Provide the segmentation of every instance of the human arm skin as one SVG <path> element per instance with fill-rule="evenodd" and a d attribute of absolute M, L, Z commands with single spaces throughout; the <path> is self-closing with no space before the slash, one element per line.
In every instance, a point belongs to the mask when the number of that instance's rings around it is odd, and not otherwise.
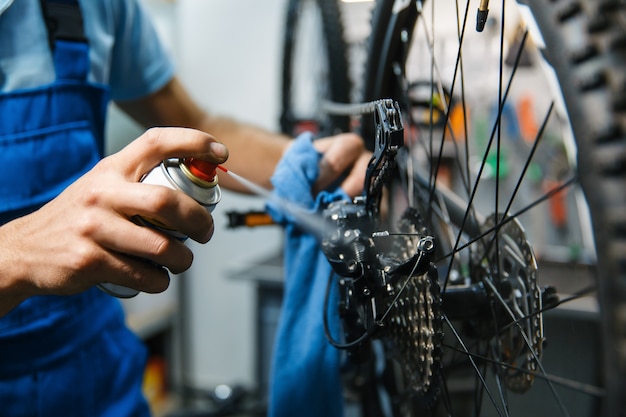
<path fill-rule="evenodd" d="M 56 198 L 33 213 L 10 222 L 0 227 L 0 315 L 3 315 L 30 296 L 48 294 L 67 295 L 81 292 L 101 282 L 109 282 L 134 288 L 149 293 L 163 292 L 169 284 L 169 275 L 162 265 L 175 274 L 190 268 L 193 257 L 190 249 L 176 239 L 169 238 L 151 228 L 139 226 L 129 220 L 136 214 L 154 218 L 200 242 L 207 242 L 213 234 L 213 219 L 206 210 L 185 194 L 163 187 L 138 183 L 140 179 L 163 159 L 174 157 L 194 157 L 222 164 L 228 156 L 228 150 L 212 136 L 196 130 L 175 128 L 159 128 L 150 130 L 119 152 L 100 161 L 94 168 L 71 185 Z"/>
<path fill-rule="evenodd" d="M 75 294 L 101 282 L 109 282 L 151 293 L 164 291 L 170 282 L 167 271 L 154 265 L 162 265 L 175 274 L 190 268 L 193 255 L 185 245 L 150 228 L 138 226 L 129 220 L 136 214 L 154 218 L 202 243 L 209 240 L 213 231 L 212 217 L 188 196 L 168 188 L 138 183 L 144 174 L 165 158 L 192 156 L 223 164 L 239 174 L 269 188 L 271 175 L 290 143 L 289 138 L 223 117 L 210 115 L 199 109 L 175 77 L 164 87 L 152 95 L 132 102 L 118 103 L 121 108 L 145 126 L 180 126 L 198 129 L 157 128 L 151 129 L 118 153 L 104 159 L 52 201 L 35 212 L 0 227 L 0 317 L 30 296 L 45 294 Z M 362 140 L 355 134 L 344 134 L 318 140 L 313 145 L 323 154 L 321 174 L 312 192 L 319 192 L 352 166 L 342 185 L 347 194 L 353 196 L 360 193 L 369 155 L 364 152 Z M 248 192 L 227 175 L 220 178 L 221 185 L 237 191 Z M 216 138 L 226 145 L 228 150 L 219 144 Z"/>
<path fill-rule="evenodd" d="M 147 128 L 154 126 L 178 126 L 189 127 L 209 133 L 227 146 L 230 155 L 229 161 L 224 165 L 229 169 L 266 187 L 270 186 L 269 178 L 283 153 L 289 144 L 289 138 L 243 123 L 238 122 L 228 117 L 209 114 L 201 109 L 188 93 L 178 79 L 174 77 L 163 87 L 155 93 L 137 100 L 116 103 L 122 110 L 143 126 Z M 243 192 L 248 191 L 227 175 L 221 175 L 219 179 L 220 185 L 232 190 Z"/>
<path fill-rule="evenodd" d="M 137 100 L 117 103 L 121 109 L 145 127 L 158 126 L 180 126 L 191 127 L 211 134 L 227 146 L 230 156 L 224 167 L 266 188 L 271 188 L 270 179 L 277 164 L 290 143 L 288 137 L 222 116 L 210 114 L 199 107 L 190 96 L 179 80 L 175 77 L 162 88 L 153 94 Z M 313 192 L 321 190 L 328 185 L 358 160 L 361 160 L 359 169 L 350 174 L 342 186 L 347 193 L 353 196 L 359 194 L 363 184 L 364 168 L 363 163 L 370 158 L 364 153 L 362 140 L 355 134 L 347 133 L 316 141 L 315 146 L 324 156 L 322 162 L 322 174 Z M 220 184 L 226 188 L 241 192 L 249 191 L 226 174 L 222 174 L 219 178 Z"/>

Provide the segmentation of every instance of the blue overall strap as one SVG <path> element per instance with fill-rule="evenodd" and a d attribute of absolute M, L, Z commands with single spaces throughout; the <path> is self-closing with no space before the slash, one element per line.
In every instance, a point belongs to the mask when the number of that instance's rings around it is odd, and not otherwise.
<path fill-rule="evenodd" d="M 4 171 L 16 174 L 10 179 L 0 179 L 0 224 L 27 213 L 52 199 L 99 161 L 103 154 L 105 121 L 108 99 L 108 87 L 92 84 L 87 81 L 90 67 L 89 56 L 89 46 L 85 39 L 80 8 L 76 1 L 47 0 L 42 2 L 42 9 L 49 32 L 56 78 L 54 83 L 30 89 L 13 91 L 0 95 L 0 164 Z"/>
<path fill-rule="evenodd" d="M 88 43 L 84 33 L 84 25 L 81 10 L 77 0 L 41 0 L 42 11 L 47 27 L 51 49 L 53 49 L 56 40 L 65 40 Z"/>
<path fill-rule="evenodd" d="M 77 0 L 41 0 L 43 14 L 48 31 L 50 48 L 53 53 L 57 80 L 65 80 L 70 79 L 86 81 L 89 68 L 87 39 L 84 32 L 84 25 L 81 10 Z"/>
<path fill-rule="evenodd" d="M 270 200 L 268 209 L 275 221 L 284 225 L 287 237 L 285 244 L 285 274 L 284 295 L 273 355 L 270 384 L 268 417 L 340 417 L 344 414 L 342 385 L 340 375 L 341 352 L 330 345 L 325 336 L 323 323 L 324 299 L 331 266 L 321 251 L 316 238 L 301 229 L 297 221 Z M 312 136 L 307 133 L 297 138 L 280 162 L 272 178 L 274 193 L 281 198 L 295 203 L 310 211 L 310 216 L 317 216 L 319 207 L 330 202 L 348 197 L 339 189 L 321 192 L 314 201 L 311 192 L 312 186 L 318 176 L 320 155 L 312 145 Z M 331 313 L 328 318 L 331 334 L 340 335 L 339 316 Z M 339 297 L 337 286 L 332 286 L 329 298 L 330 305 L 337 305 Z"/>

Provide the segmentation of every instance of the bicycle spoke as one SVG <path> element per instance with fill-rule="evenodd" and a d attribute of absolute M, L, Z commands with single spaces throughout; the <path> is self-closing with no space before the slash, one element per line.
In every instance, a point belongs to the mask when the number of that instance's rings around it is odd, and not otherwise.
<path fill-rule="evenodd" d="M 465 73 L 463 69 L 463 65 L 462 48 L 459 48 L 460 75 L 461 89 L 461 97 L 463 116 L 463 121 L 465 153 L 465 176 L 467 185 L 465 190 L 469 196 L 469 185 L 471 177 L 470 173 L 470 169 L 469 154 L 470 156 L 469 145 L 468 110 L 466 101 L 465 82 Z M 462 26 L 460 20 L 459 1 L 457 0 L 455 4 L 457 19 L 457 35 L 459 39 L 459 44 L 462 44 L 465 35 L 466 23 L 468 18 L 469 8 L 469 1 L 466 4 Z M 454 129 L 450 128 L 451 132 Z"/>
<path fill-rule="evenodd" d="M 552 310 L 557 308 L 562 305 L 580 299 L 593 293 L 597 291 L 596 285 L 593 285 L 582 289 L 567 297 L 542 308 L 536 311 L 531 314 L 526 315 L 516 319 L 503 327 L 499 332 L 503 332 L 507 330 L 512 326 L 517 325 L 521 322 L 527 319 L 531 318 L 535 316 Z"/>
<path fill-rule="evenodd" d="M 503 213 L 505 217 L 510 210 L 525 177 L 525 175 L 532 161 L 534 155 L 543 135 L 545 129 L 552 113 L 554 106 L 554 102 L 551 102 L 551 104 L 540 128 L 533 142 L 531 150 L 520 175 L 516 183 L 506 208 Z M 492 245 L 497 242 L 500 228 L 505 224 L 501 222 L 498 226 L 497 224 L 494 231 L 494 236 L 487 245 L 487 252 L 491 249 Z M 516 215 L 510 217 L 514 218 L 519 217 Z"/>
<path fill-rule="evenodd" d="M 521 186 L 523 179 L 524 179 L 532 161 L 538 146 L 542 138 L 548 122 L 552 114 L 554 107 L 554 101 L 552 101 L 548 110 L 533 142 L 531 150 L 516 184 L 510 198 L 506 208 L 504 211 L 505 214 L 509 212 L 512 206 L 514 200 Z"/>
<path fill-rule="evenodd" d="M 483 374 L 479 369 L 472 355 L 457 331 L 450 321 L 446 315 L 444 315 L 444 320 L 453 333 L 454 336 L 461 347 L 469 360 L 473 369 L 475 370 L 476 376 L 480 381 L 481 386 L 488 396 L 490 400 L 496 409 L 496 410 L 501 417 L 505 417 L 499 408 L 498 408 L 496 400 L 488 386 Z"/>
<path fill-rule="evenodd" d="M 555 384 L 562 386 L 587 395 L 595 397 L 602 397 L 606 394 L 606 390 L 600 387 L 551 374 L 536 372 L 532 372 L 526 369 L 507 364 L 489 357 L 475 353 L 463 351 L 464 350 L 448 344 L 443 344 L 444 347 L 459 353 L 471 356 L 478 361 L 489 363 L 519 372 L 523 372 L 543 380 L 548 380 Z"/>
<path fill-rule="evenodd" d="M 429 50 L 431 61 L 431 83 L 432 87 L 431 94 L 434 94 L 435 87 L 442 100 L 444 116 L 444 128 L 437 155 L 435 166 L 431 166 L 431 170 L 429 181 L 430 196 L 428 202 L 432 201 L 437 185 L 437 178 L 439 170 L 439 165 L 442 157 L 446 127 L 452 134 L 452 141 L 456 146 L 457 142 L 453 130 L 450 124 L 450 111 L 443 85 L 441 73 L 435 57 L 434 44 L 434 37 L 429 34 L 428 28 L 424 21 L 424 34 Z M 459 69 L 461 69 L 460 77 L 463 91 L 462 96 L 464 101 L 464 75 L 462 71 L 462 47 L 465 34 L 466 23 L 468 18 L 469 2 L 467 2 L 462 28 L 459 35 L 459 45 L 456 60 L 454 74 L 452 78 L 450 92 L 450 98 L 454 93 Z M 434 124 L 433 116 L 434 110 L 432 101 L 431 99 L 429 112 L 430 122 L 429 124 L 430 128 L 429 136 L 430 147 L 429 158 L 433 160 L 433 154 L 432 150 L 433 146 L 434 133 L 432 129 Z M 461 178 L 468 193 L 470 179 L 468 171 L 467 178 Z M 459 25 L 459 12 L 457 7 L 457 29 Z M 464 106 L 464 114 L 467 114 L 466 109 Z M 458 157 L 458 147 L 455 150 Z M 434 27 L 434 22 L 431 22 L 431 26 Z M 460 167 L 460 162 L 457 157 L 457 161 Z M 434 15 L 430 18 L 434 21 Z"/>
<path fill-rule="evenodd" d="M 523 340 L 534 359 L 542 374 L 545 373 L 542 363 L 534 349 L 529 337 L 519 323 L 515 323 L 515 325 L 519 330 L 519 334 L 522 336 Z M 491 280 L 487 277 L 484 281 L 491 289 L 492 293 L 511 318 L 511 319 L 515 320 L 515 315 L 506 302 L 500 295 L 497 289 Z M 569 416 L 569 413 L 563 402 L 554 387 L 551 381 L 547 380 L 550 389 L 554 397 L 558 403 L 564 416 Z"/>
<path fill-rule="evenodd" d="M 510 90 L 521 56 L 522 50 L 521 47 L 517 53 L 514 66 L 503 95 L 499 101 L 501 104 L 499 105 L 497 118 L 488 141 L 477 176 L 477 178 L 469 197 L 467 205 L 468 209 L 464 215 L 460 226 L 458 235 L 452 252 L 455 253 L 460 243 L 461 235 L 469 216 L 470 208 L 473 207 L 474 202 L 482 174 L 487 162 L 488 153 L 491 148 L 496 132 L 499 127 L 503 109 L 509 94 Z M 449 266 L 447 275 L 444 280 L 443 291 L 445 292 L 449 279 L 449 275 L 452 265 L 452 260 Z"/>
<path fill-rule="evenodd" d="M 453 257 L 455 254 L 480 241 L 506 224 L 512 221 L 516 218 L 522 215 L 555 196 L 557 194 L 570 187 L 578 181 L 577 177 L 573 177 L 558 186 L 554 187 L 542 196 L 524 208 L 518 211 L 512 215 L 504 219 L 493 227 L 489 228 L 477 236 L 472 238 L 466 243 L 459 246 L 449 253 L 437 259 L 434 263 L 438 263 L 450 257 Z"/>
<path fill-rule="evenodd" d="M 496 383 L 500 397 L 500 400 L 508 416 L 508 401 L 506 398 L 506 394 L 502 384 L 503 374 L 503 369 L 499 366 L 494 367 L 494 372 Z M 503 356 L 500 344 L 493 342 L 488 343 L 491 348 L 492 356 L 498 358 L 502 358 Z M 492 319 L 496 332 L 498 327 L 495 325 L 497 321 L 497 314 L 495 310 L 493 305 L 490 306 Z"/>
<path fill-rule="evenodd" d="M 496 156 L 495 213 L 499 213 L 500 173 L 501 137 L 501 126 L 503 109 L 510 90 L 511 83 L 514 77 L 528 33 L 527 30 L 524 34 L 522 45 L 518 51 L 512 73 L 505 92 L 503 92 L 503 62 L 502 53 L 503 49 L 504 17 L 503 15 L 500 41 L 501 55 L 499 73 L 499 87 L 498 114 L 486 149 L 483 158 L 476 182 L 469 198 L 468 208 L 465 214 L 456 239 L 452 253 L 458 253 L 459 244 L 463 229 L 474 200 L 479 181 L 486 163 L 488 154 L 494 139 L 494 133 L 497 133 L 496 144 Z M 509 200 L 505 214 L 509 211 L 515 197 L 534 154 L 548 119 L 552 111 L 552 105 L 536 138 L 529 156 L 514 188 L 513 194 Z M 500 377 L 497 372 L 496 377 L 500 399 L 503 406 L 503 410 L 498 410 L 499 414 L 502 411 L 508 416 L 506 395 L 503 389 Z M 432 182 L 429 201 L 431 201 L 435 191 L 437 174 L 443 149 L 443 137 L 437 160 L 437 165 L 434 169 L 434 179 L 428 182 Z M 442 290 L 445 292 L 449 279 L 449 275 L 452 270 L 454 257 L 452 255 Z M 569 414 L 552 385 L 550 388 L 558 402 L 564 415 Z M 533 347 L 523 329 L 518 325 L 528 349 L 534 354 Z M 498 241 L 498 232 L 503 222 L 497 222 L 494 236 L 488 246 Z M 459 52 L 457 56 L 457 69 L 461 55 L 459 46 Z M 499 264 L 499 251 L 496 251 L 496 264 Z M 535 356 L 536 363 L 541 367 L 540 360 Z M 494 402 L 493 395 L 488 391 L 489 398 Z M 499 301 L 508 309 L 504 300 Z M 450 112 L 446 110 L 446 120 Z M 456 81 L 456 72 L 453 80 Z M 432 202 L 428 207 L 433 207 Z M 467 243 L 464 247 L 470 246 Z"/>

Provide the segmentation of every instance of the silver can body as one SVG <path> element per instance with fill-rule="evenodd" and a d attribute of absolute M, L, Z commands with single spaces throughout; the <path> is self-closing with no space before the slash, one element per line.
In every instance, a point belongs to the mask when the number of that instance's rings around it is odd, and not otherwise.
<path fill-rule="evenodd" d="M 153 169 L 143 178 L 141 182 L 148 184 L 164 186 L 173 189 L 181 191 L 190 196 L 205 208 L 208 212 L 212 212 L 217 204 L 221 199 L 221 191 L 217 183 L 217 176 L 214 182 L 207 182 L 193 175 L 187 168 L 182 160 L 177 158 L 166 160 Z M 99 289 L 108 294 L 120 298 L 131 298 L 137 295 L 140 291 L 134 289 L 111 283 L 102 283 L 97 285 Z M 177 231 L 163 227 L 145 218 L 137 218 L 142 225 L 154 228 L 173 237 L 182 241 L 186 240 L 187 236 Z"/>

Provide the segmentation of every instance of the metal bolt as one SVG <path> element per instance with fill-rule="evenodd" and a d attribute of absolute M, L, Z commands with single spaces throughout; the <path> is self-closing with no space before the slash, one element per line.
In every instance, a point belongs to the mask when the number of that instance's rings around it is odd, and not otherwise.
<path fill-rule="evenodd" d="M 421 238 L 417 245 L 417 249 L 422 252 L 429 253 L 431 253 L 434 249 L 435 245 L 434 244 L 434 240 L 432 237 L 428 236 L 429 237 Z"/>

